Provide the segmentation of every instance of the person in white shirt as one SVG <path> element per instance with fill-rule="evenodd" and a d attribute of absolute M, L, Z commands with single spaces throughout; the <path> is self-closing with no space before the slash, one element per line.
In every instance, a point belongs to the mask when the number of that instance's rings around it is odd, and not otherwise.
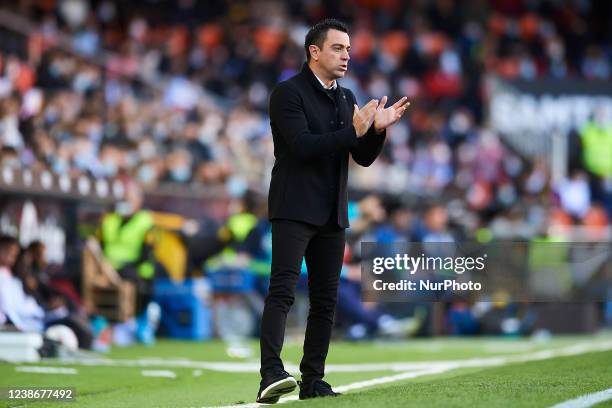
<path fill-rule="evenodd" d="M 45 313 L 42 307 L 38 304 L 34 298 L 26 294 L 22 284 L 21 280 L 14 276 L 11 270 L 14 266 L 20 251 L 19 243 L 16 239 L 9 236 L 0 236 L 0 326 L 9 323 L 15 326 L 18 330 L 26 332 L 42 332 L 44 328 L 44 321 Z"/>

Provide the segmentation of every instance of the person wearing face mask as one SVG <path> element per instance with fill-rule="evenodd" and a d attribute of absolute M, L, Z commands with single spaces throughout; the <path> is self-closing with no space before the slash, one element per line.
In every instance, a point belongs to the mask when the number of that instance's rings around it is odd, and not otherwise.
<path fill-rule="evenodd" d="M 155 276 L 155 265 L 153 259 L 153 238 L 152 231 L 154 224 L 153 218 L 150 212 L 142 208 L 143 200 L 143 194 L 139 186 L 134 181 L 127 183 L 125 200 L 118 203 L 114 212 L 106 214 L 103 218 L 99 234 L 100 240 L 105 257 L 116 270 L 122 278 L 134 282 L 137 288 L 137 297 L 136 312 L 138 316 L 137 321 L 137 337 L 144 343 L 154 343 L 154 329 L 148 316 L 153 292 L 153 280 Z"/>
<path fill-rule="evenodd" d="M 190 152 L 183 148 L 178 148 L 169 154 L 166 160 L 167 172 L 166 176 L 164 178 L 165 181 L 172 182 L 185 183 L 190 181 L 192 176 L 192 165 L 193 159 Z"/>
<path fill-rule="evenodd" d="M 172 180 L 173 181 L 181 183 L 185 183 L 191 179 L 191 170 L 188 166 L 184 165 L 179 165 L 170 169 L 170 176 Z"/>

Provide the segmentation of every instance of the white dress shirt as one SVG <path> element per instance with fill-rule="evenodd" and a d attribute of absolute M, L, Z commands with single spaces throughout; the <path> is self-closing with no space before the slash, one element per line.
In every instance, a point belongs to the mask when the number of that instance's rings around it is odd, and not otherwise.
<path fill-rule="evenodd" d="M 11 321 L 20 331 L 29 332 L 42 332 L 44 325 L 44 311 L 38 304 L 34 298 L 26 294 L 21 281 L 17 277 L 13 276 L 9 269 L 5 267 L 0 267 L 0 323 L 8 317 Z"/>
<path fill-rule="evenodd" d="M 335 79 L 329 87 L 325 85 L 325 84 L 313 71 L 313 73 L 319 82 L 320 82 L 324 89 L 331 90 L 335 90 L 337 87 L 337 82 Z"/>

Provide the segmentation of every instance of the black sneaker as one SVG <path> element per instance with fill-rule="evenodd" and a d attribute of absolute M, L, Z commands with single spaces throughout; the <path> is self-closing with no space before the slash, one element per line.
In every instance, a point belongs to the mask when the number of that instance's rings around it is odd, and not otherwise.
<path fill-rule="evenodd" d="M 338 396 L 343 394 L 333 391 L 330 384 L 322 380 L 318 379 L 308 383 L 301 382 L 303 381 L 298 382 L 300 387 L 299 398 L 301 400 L 319 397 L 323 397 Z"/>
<path fill-rule="evenodd" d="M 285 371 L 281 369 L 278 369 L 263 377 L 261 381 L 259 390 L 256 401 L 257 403 L 268 404 L 273 404 L 277 403 L 281 395 L 292 392 L 298 386 L 295 378 Z"/>

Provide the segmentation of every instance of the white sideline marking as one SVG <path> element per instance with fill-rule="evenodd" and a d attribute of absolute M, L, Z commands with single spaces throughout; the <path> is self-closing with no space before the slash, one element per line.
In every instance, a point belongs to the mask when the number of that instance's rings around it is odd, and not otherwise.
<path fill-rule="evenodd" d="M 141 372 L 143 376 L 148 377 L 158 377 L 175 379 L 177 376 L 175 372 L 167 370 L 142 370 Z"/>
<path fill-rule="evenodd" d="M 563 356 L 569 356 L 594 351 L 606 351 L 612 349 L 612 341 L 602 341 L 598 342 L 585 342 L 556 349 L 536 351 L 520 355 L 509 355 L 457 360 L 449 360 L 414 362 L 397 362 L 350 364 L 326 364 L 326 372 L 385 371 L 405 372 L 410 371 L 426 370 L 431 368 L 452 366 L 457 367 L 483 367 L 518 362 L 531 361 Z M 151 358 L 131 360 L 130 359 L 80 358 L 79 359 L 51 360 L 54 364 L 64 364 L 92 366 L 146 367 L 185 368 L 227 372 L 258 373 L 260 367 L 259 362 L 220 362 L 194 361 L 186 359 L 173 359 Z M 285 369 L 290 372 L 299 372 L 299 367 L 294 364 L 285 364 Z"/>
<path fill-rule="evenodd" d="M 334 390 L 341 393 L 353 390 L 392 382 L 419 377 L 420 376 L 439 374 L 450 370 L 456 367 L 450 366 L 442 366 L 414 372 L 407 372 L 394 375 L 376 378 L 352 383 L 342 386 L 334 387 Z"/>
<path fill-rule="evenodd" d="M 610 388 L 599 392 L 586 394 L 578 397 L 574 399 L 565 401 L 555 405 L 550 408 L 585 408 L 590 407 L 601 402 L 607 401 L 612 399 L 612 388 Z"/>
<path fill-rule="evenodd" d="M 390 376 L 381 377 L 357 382 L 341 386 L 333 387 L 334 391 L 343 393 L 355 389 L 363 388 L 381 384 L 389 383 L 421 376 L 441 373 L 447 371 L 452 368 L 441 367 L 414 372 L 402 373 Z M 268 404 L 249 403 L 247 404 L 241 404 L 217 407 L 210 407 L 213 408 L 253 408 L 270 406 Z M 299 401 L 299 395 L 296 394 L 280 398 L 279 403 L 283 403 L 293 401 Z"/>
<path fill-rule="evenodd" d="M 15 369 L 18 372 L 32 373 L 47 374 L 57 374 L 74 375 L 79 373 L 75 368 L 57 367 L 37 366 L 16 366 Z"/>
<path fill-rule="evenodd" d="M 510 356 L 483 358 L 454 361 L 421 363 L 417 363 L 421 369 L 420 371 L 407 372 L 395 375 L 376 378 L 369 380 L 356 382 L 333 388 L 339 392 L 344 392 L 352 390 L 365 388 L 370 386 L 394 382 L 426 375 L 439 374 L 459 368 L 476 367 L 484 367 L 499 366 L 512 363 L 544 360 L 557 357 L 570 356 L 577 355 L 593 351 L 604 351 L 612 349 L 612 342 L 603 342 L 601 343 L 587 343 L 579 344 L 555 350 L 545 350 L 527 354 L 520 356 Z M 252 402 L 251 404 L 245 404 L 222 406 L 215 408 L 255 408 L 263 405 Z M 280 398 L 279 403 L 299 400 L 298 394 Z M 587 406 L 569 406 L 564 408 L 581 408 Z"/>

